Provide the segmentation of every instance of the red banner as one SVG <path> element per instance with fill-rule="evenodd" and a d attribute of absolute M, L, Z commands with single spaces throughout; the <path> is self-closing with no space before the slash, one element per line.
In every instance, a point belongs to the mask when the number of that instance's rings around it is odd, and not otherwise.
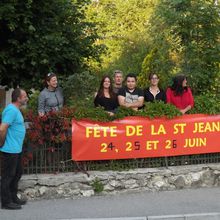
<path fill-rule="evenodd" d="M 209 115 L 200 115 L 186 115 L 171 119 L 167 119 L 161 118 L 152 120 L 144 117 L 127 117 L 121 120 L 116 120 L 108 123 L 96 122 L 90 120 L 72 121 L 72 159 L 76 161 L 95 160 L 121 159 L 132 158 L 137 158 L 158 157 L 184 155 L 220 152 L 220 115 L 211 116 Z"/>

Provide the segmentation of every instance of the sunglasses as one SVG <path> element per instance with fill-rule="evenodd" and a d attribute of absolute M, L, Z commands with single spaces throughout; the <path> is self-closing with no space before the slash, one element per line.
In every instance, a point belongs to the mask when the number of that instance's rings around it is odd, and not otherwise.
<path fill-rule="evenodd" d="M 55 75 L 53 74 L 55 73 L 51 72 L 47 74 L 47 77 L 50 77 L 51 75 Z"/>

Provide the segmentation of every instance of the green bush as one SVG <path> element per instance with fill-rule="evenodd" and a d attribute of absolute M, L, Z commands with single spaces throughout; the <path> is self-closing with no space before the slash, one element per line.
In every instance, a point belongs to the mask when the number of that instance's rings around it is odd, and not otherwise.
<path fill-rule="evenodd" d="M 220 114 L 220 98 L 219 96 L 208 93 L 207 94 L 203 94 L 195 97 L 195 103 L 194 108 L 188 113 L 193 114 L 199 113 L 208 114 L 212 114 L 210 115 L 216 114 Z"/>
<path fill-rule="evenodd" d="M 76 106 L 81 105 L 86 102 L 88 104 L 90 100 L 94 98 L 94 95 L 97 88 L 98 82 L 97 76 L 96 76 L 92 73 L 88 71 L 87 71 L 80 73 L 76 73 L 72 75 L 71 75 L 66 79 L 60 80 L 60 84 L 63 89 L 65 100 L 66 105 L 71 106 Z"/>
<path fill-rule="evenodd" d="M 31 93 L 33 94 L 29 95 L 29 99 L 27 107 L 28 110 L 32 109 L 31 110 L 36 113 L 37 113 L 38 105 L 38 97 L 40 93 L 40 91 L 38 90 L 35 91 Z"/>
<path fill-rule="evenodd" d="M 74 117 L 78 120 L 85 118 L 88 118 L 95 121 L 100 121 L 105 122 L 112 121 L 118 119 L 123 119 L 124 117 L 131 116 L 140 116 L 152 118 L 164 117 L 171 118 L 181 115 L 180 111 L 174 106 L 169 104 L 166 104 L 162 102 L 158 102 L 152 103 L 148 102 L 150 103 L 145 103 L 145 107 L 139 111 L 135 111 L 130 108 L 120 107 L 119 106 L 114 116 L 110 116 L 102 107 L 93 108 L 95 107 L 89 107 L 85 108 L 85 106 L 79 107 L 76 110 Z"/>

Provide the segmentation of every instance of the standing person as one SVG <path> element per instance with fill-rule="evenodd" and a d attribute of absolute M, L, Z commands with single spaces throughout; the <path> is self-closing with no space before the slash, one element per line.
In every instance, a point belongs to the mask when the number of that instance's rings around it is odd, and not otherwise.
<path fill-rule="evenodd" d="M 166 94 L 163 90 L 158 87 L 159 79 L 158 75 L 154 73 L 150 73 L 149 78 L 148 77 L 150 84 L 150 86 L 144 90 L 144 97 L 146 102 L 152 102 L 156 100 L 160 100 L 161 101 L 166 102 Z"/>
<path fill-rule="evenodd" d="M 118 106 L 118 103 L 117 96 L 113 91 L 111 79 L 109 76 L 104 76 L 101 81 L 99 89 L 95 97 L 94 101 L 95 107 L 100 106 L 104 107 L 104 110 L 108 112 L 111 115 L 113 115 L 115 111 Z"/>
<path fill-rule="evenodd" d="M 25 130 L 24 119 L 20 111 L 21 106 L 26 105 L 28 98 L 26 92 L 20 88 L 16 88 L 12 93 L 12 103 L 7 106 L 3 111 L 2 116 L 2 122 L 0 126 L 0 150 L 2 155 L 1 176 L 1 205 L 2 209 L 21 209 L 21 205 L 25 205 L 26 201 L 18 198 L 17 196 L 18 188 L 18 183 L 22 175 L 22 148 L 23 142 L 25 135 Z"/>
<path fill-rule="evenodd" d="M 60 110 L 63 106 L 64 101 L 62 89 L 59 87 L 58 86 L 58 82 L 57 77 L 55 73 L 48 73 L 45 78 L 45 87 L 41 92 L 38 98 L 38 112 L 39 116 L 42 116 L 51 111 L 56 111 Z"/>
<path fill-rule="evenodd" d="M 123 72 L 120 70 L 115 70 L 114 75 L 114 81 L 113 90 L 117 95 L 119 90 L 121 87 L 122 89 L 123 77 Z"/>
<path fill-rule="evenodd" d="M 172 86 L 167 89 L 166 93 L 167 103 L 170 103 L 174 105 L 179 109 L 182 114 L 184 114 L 191 109 L 194 105 L 194 99 L 190 88 L 188 87 L 187 86 L 187 79 L 185 75 L 176 75 L 178 76 L 174 77 Z"/>
<path fill-rule="evenodd" d="M 122 106 L 126 107 L 131 108 L 134 110 L 137 110 L 143 107 L 144 101 L 144 94 L 142 90 L 136 87 L 137 83 L 137 80 L 136 75 L 132 74 L 128 74 L 126 77 L 125 82 L 126 80 L 126 85 L 125 87 L 120 89 L 118 93 L 118 97 L 119 105 Z"/>

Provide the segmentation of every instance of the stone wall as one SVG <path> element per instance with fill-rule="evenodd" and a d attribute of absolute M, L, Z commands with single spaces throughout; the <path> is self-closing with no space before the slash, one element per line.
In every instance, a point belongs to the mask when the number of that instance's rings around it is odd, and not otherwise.
<path fill-rule="evenodd" d="M 31 175 L 24 175 L 21 180 L 19 186 L 20 191 L 30 199 L 36 199 L 45 198 L 45 199 L 86 196 L 91 196 L 97 194 L 102 194 L 100 195 L 137 191 L 150 191 L 173 190 L 188 188 L 213 187 L 220 187 L 220 164 L 209 164 L 207 165 L 194 165 L 174 167 L 164 168 L 138 169 L 127 171 L 107 171 L 103 172 L 97 171 L 93 171 L 89 172 L 89 178 L 86 174 L 80 173 L 71 173 Z"/>

